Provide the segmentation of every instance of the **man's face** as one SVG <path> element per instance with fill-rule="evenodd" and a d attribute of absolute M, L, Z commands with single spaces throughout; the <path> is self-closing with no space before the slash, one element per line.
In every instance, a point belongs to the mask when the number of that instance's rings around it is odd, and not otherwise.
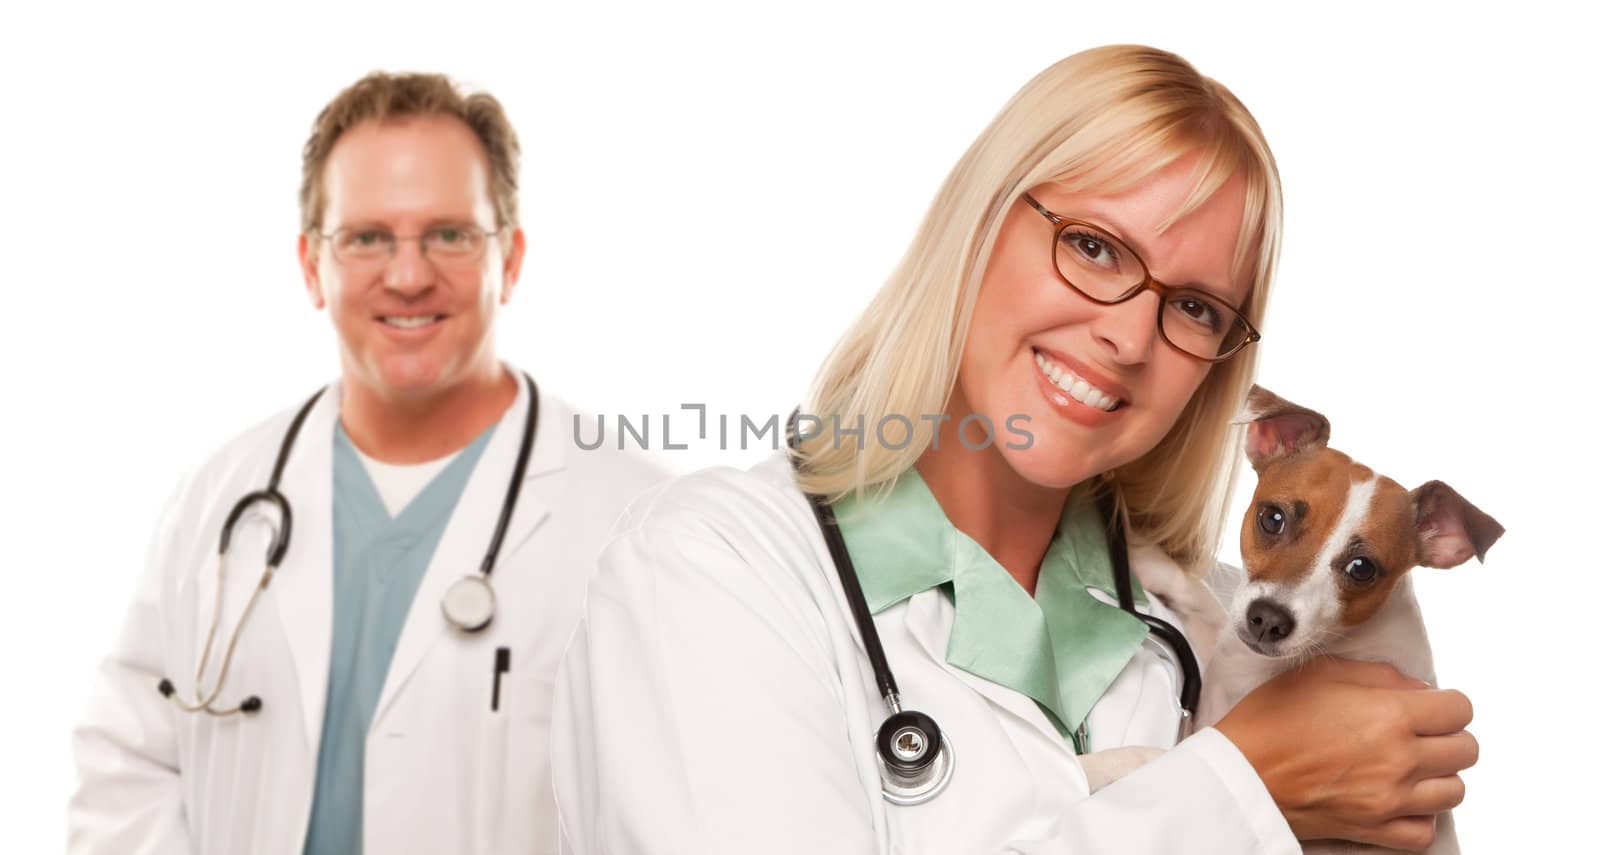
<path fill-rule="evenodd" d="M 487 156 L 470 127 L 450 116 L 416 116 L 396 120 L 363 122 L 341 135 L 324 165 L 325 204 L 320 232 L 330 236 L 343 230 L 367 245 L 392 234 L 394 251 L 359 260 L 334 252 L 333 241 L 313 235 L 300 237 L 300 257 L 308 291 L 316 308 L 327 307 L 339 338 L 344 378 L 385 399 L 430 398 L 494 366 L 493 322 L 499 306 L 509 300 L 523 257 L 524 238 L 520 229 L 487 238 L 480 257 L 454 257 L 437 250 L 425 254 L 422 236 L 431 232 L 437 240 L 454 240 L 462 229 L 498 230 Z"/>

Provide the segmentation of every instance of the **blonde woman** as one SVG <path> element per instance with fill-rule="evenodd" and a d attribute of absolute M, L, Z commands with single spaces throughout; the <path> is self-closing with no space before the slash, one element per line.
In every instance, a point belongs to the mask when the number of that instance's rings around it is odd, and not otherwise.
<path fill-rule="evenodd" d="M 1210 572 L 1235 468 L 1234 414 L 1245 399 L 1279 244 L 1282 205 L 1274 160 L 1254 119 L 1228 91 L 1167 51 L 1121 45 L 1082 52 L 1043 71 L 1009 102 L 951 172 L 900 266 L 829 357 L 792 426 L 796 447 L 746 472 L 718 468 L 685 477 L 636 501 L 600 560 L 582 623 L 559 672 L 553 727 L 555 785 L 566 849 L 579 853 L 1299 852 L 1298 839 L 1339 837 L 1420 850 L 1431 840 L 1433 816 L 1462 799 L 1459 771 L 1475 759 L 1468 702 L 1459 693 L 1422 690 L 1384 666 L 1326 660 L 1261 687 L 1230 714 L 1116 783 L 1094 792 L 1084 754 L 1128 745 L 1173 746 L 1180 728 L 1181 656 L 1149 643 L 1156 620 L 1182 628 L 1195 579 Z M 1119 555 L 1160 599 L 1115 578 Z M 1190 635 L 1201 660 L 1208 640 Z"/>

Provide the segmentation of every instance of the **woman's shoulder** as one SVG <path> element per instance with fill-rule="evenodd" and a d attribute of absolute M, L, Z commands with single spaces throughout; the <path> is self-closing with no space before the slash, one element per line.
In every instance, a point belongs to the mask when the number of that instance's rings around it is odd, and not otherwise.
<path fill-rule="evenodd" d="M 643 493 L 631 504 L 612 532 L 614 537 L 653 533 L 677 533 L 729 537 L 739 534 L 792 526 L 810 518 L 809 504 L 796 485 L 786 459 L 781 452 L 748 469 L 712 467 L 674 477 Z"/>
<path fill-rule="evenodd" d="M 752 632 L 778 632 L 789 639 L 812 638 L 821 657 L 828 648 L 830 611 L 837 597 L 828 571 L 826 547 L 807 499 L 794 483 L 785 460 L 780 454 L 746 471 L 722 466 L 683 475 L 653 489 L 634 502 L 601 552 L 590 582 L 590 602 L 607 601 L 628 613 L 658 623 L 676 621 L 695 626 L 746 627 Z"/>
<path fill-rule="evenodd" d="M 780 452 L 750 468 L 714 467 L 678 476 L 652 488 L 633 501 L 614 527 L 601 557 L 601 572 L 637 572 L 633 564 L 665 565 L 688 550 L 703 558 L 708 550 L 726 557 L 726 563 L 769 568 L 786 568 L 814 563 L 809 557 L 822 541 L 808 500 L 795 483 L 787 458 Z"/>

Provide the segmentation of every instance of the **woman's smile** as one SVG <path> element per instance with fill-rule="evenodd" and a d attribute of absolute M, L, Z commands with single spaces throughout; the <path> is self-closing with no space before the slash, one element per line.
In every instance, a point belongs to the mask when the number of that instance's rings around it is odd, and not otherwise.
<path fill-rule="evenodd" d="M 1033 354 L 1034 372 L 1042 395 L 1050 408 L 1068 420 L 1087 427 L 1098 427 L 1116 421 L 1128 408 L 1123 399 L 1092 384 L 1057 361 L 1034 349 Z"/>
<path fill-rule="evenodd" d="M 1036 347 L 1032 349 L 1036 364 L 1052 383 L 1076 401 L 1107 412 L 1116 410 L 1128 404 L 1129 395 L 1124 388 L 1099 376 L 1082 364 L 1062 354 Z"/>

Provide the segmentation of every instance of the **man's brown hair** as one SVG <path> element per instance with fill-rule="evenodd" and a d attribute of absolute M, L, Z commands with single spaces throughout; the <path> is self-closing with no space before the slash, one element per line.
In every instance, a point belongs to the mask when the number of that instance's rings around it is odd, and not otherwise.
<path fill-rule="evenodd" d="M 490 168 L 490 183 L 498 220 L 496 227 L 518 226 L 517 183 L 520 148 L 517 137 L 499 101 L 485 92 L 468 92 L 443 75 L 428 73 L 402 73 L 372 72 L 338 94 L 319 114 L 302 152 L 302 180 L 299 197 L 303 234 L 320 230 L 326 198 L 322 169 L 337 140 L 349 129 L 365 121 L 428 115 L 452 116 L 466 123 L 483 145 Z"/>

